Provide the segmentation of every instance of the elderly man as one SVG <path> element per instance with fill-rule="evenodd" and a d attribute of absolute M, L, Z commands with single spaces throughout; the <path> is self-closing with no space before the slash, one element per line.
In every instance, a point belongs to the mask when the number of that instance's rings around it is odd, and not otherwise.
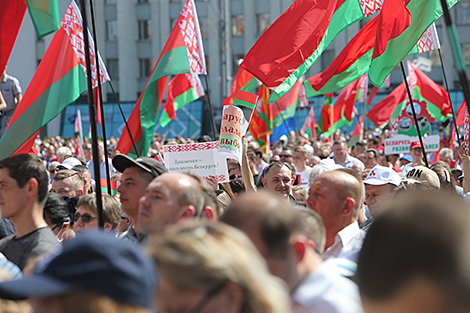
<path fill-rule="evenodd" d="M 189 175 L 180 173 L 166 173 L 152 180 L 145 190 L 145 195 L 139 199 L 139 211 L 137 221 L 137 229 L 142 232 L 148 234 L 153 234 L 161 232 L 166 226 L 177 223 L 178 221 L 196 216 L 201 216 L 204 208 L 205 197 L 199 181 Z"/>
<path fill-rule="evenodd" d="M 125 155 L 119 154 L 113 158 L 113 164 L 116 169 L 123 174 L 121 178 L 121 183 L 117 190 L 120 196 L 121 207 L 122 211 L 128 215 L 132 219 L 133 223 L 129 227 L 127 231 L 122 235 L 122 238 L 142 243 L 146 241 L 147 236 L 139 233 L 139 229 L 134 228 L 138 221 L 139 203 L 139 199 L 144 196 L 147 186 L 152 180 L 152 179 L 169 171 L 163 164 L 154 159 L 146 157 L 142 157 L 134 160 Z"/>
<path fill-rule="evenodd" d="M 364 181 L 365 189 L 365 200 L 368 208 L 372 216 L 359 226 L 364 231 L 368 231 L 368 230 L 375 218 L 380 212 L 386 202 L 395 195 L 396 192 L 401 183 L 400 177 L 393 169 L 377 165 L 369 173 L 367 177 Z"/>
<path fill-rule="evenodd" d="M 362 162 L 356 158 L 348 154 L 348 147 L 346 143 L 342 141 L 339 140 L 334 142 L 333 149 L 334 157 L 333 159 L 335 164 L 338 164 L 343 166 L 343 167 L 351 169 L 352 168 L 354 164 L 361 163 L 362 165 Z"/>
<path fill-rule="evenodd" d="M 359 229 L 358 220 L 359 211 L 362 205 L 362 199 L 364 191 L 361 179 L 357 174 L 351 170 L 336 170 L 323 173 L 316 177 L 310 189 L 309 197 L 307 201 L 307 206 L 318 213 L 322 217 L 326 230 L 326 239 L 325 252 L 322 257 L 326 259 L 339 256 L 345 248 L 353 247 L 362 242 L 365 233 Z M 357 255 L 353 255 L 350 259 L 354 260 Z"/>
<path fill-rule="evenodd" d="M 291 203 L 277 196 L 273 196 L 265 192 L 242 195 L 234 200 L 231 205 L 221 218 L 221 221 L 240 229 L 248 235 L 266 261 L 268 268 L 272 274 L 284 280 L 292 296 L 292 313 L 311 312 L 362 312 L 362 309 L 357 289 L 354 283 L 339 274 L 337 265 L 332 262 L 323 262 L 321 258 L 325 241 L 325 229 L 319 216 L 315 212 L 305 209 L 296 209 Z"/>

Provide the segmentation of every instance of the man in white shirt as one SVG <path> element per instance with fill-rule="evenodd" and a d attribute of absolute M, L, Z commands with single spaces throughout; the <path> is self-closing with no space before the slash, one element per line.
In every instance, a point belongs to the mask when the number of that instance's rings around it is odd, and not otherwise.
<path fill-rule="evenodd" d="M 99 164 L 100 162 L 99 170 L 100 168 L 100 178 L 102 178 L 106 179 L 107 175 L 106 174 L 106 166 L 104 154 L 104 149 L 103 142 L 99 141 L 98 144 Z M 87 164 L 87 165 L 90 170 L 91 175 L 92 179 L 96 181 L 94 170 L 94 162 L 92 158 Z M 110 177 L 115 174 L 117 173 L 110 158 L 108 158 L 109 170 L 109 175 Z M 96 183 L 99 185 L 99 182 Z"/>
<path fill-rule="evenodd" d="M 365 235 L 359 228 L 358 221 L 359 210 L 363 202 L 364 187 L 358 174 L 349 169 L 340 169 L 338 170 L 326 172 L 316 177 L 310 189 L 309 197 L 307 201 L 307 206 L 318 213 L 322 217 L 326 230 L 326 238 L 325 251 L 322 257 L 326 259 L 339 256 L 345 248 L 359 246 Z M 350 259 L 354 260 L 355 255 Z"/>
<path fill-rule="evenodd" d="M 348 154 L 348 147 L 346 143 L 342 141 L 338 140 L 334 142 L 333 147 L 333 155 L 334 163 L 337 164 L 341 165 L 346 168 L 352 168 L 353 165 L 357 163 L 361 163 L 362 165 L 362 162 L 356 158 Z"/>
<path fill-rule="evenodd" d="M 261 254 L 265 258 L 269 269 L 272 274 L 284 280 L 288 286 L 292 299 L 292 312 L 297 313 L 317 312 L 332 313 L 347 312 L 351 313 L 363 311 L 356 285 L 350 280 L 340 275 L 339 268 L 331 261 L 323 262 L 320 255 L 322 253 L 325 240 L 325 229 L 319 216 L 315 212 L 305 209 L 296 208 L 289 202 L 277 196 L 264 192 L 246 193 L 236 198 L 221 218 L 221 221 L 244 231 L 253 242 Z"/>

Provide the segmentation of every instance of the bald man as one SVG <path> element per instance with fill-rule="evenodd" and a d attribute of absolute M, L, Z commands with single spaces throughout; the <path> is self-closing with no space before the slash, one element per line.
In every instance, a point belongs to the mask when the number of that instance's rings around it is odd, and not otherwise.
<path fill-rule="evenodd" d="M 347 252 L 348 248 L 356 248 L 360 246 L 365 235 L 360 229 L 358 223 L 358 215 L 363 202 L 364 187 L 359 176 L 353 171 L 344 169 L 326 172 L 316 177 L 310 189 L 309 197 L 307 201 L 307 206 L 318 213 L 322 217 L 326 230 L 326 238 L 325 251 L 322 257 L 326 259 L 339 256 L 343 253 Z M 353 255 L 347 257 L 353 260 L 357 259 L 358 248 Z"/>
<path fill-rule="evenodd" d="M 148 234 L 154 234 L 160 232 L 168 225 L 175 224 L 179 221 L 188 218 L 201 216 L 204 206 L 205 197 L 199 181 L 188 175 L 180 173 L 166 173 L 152 180 L 146 189 L 145 194 L 139 201 L 139 209 L 137 221 L 137 227 L 139 231 Z"/>

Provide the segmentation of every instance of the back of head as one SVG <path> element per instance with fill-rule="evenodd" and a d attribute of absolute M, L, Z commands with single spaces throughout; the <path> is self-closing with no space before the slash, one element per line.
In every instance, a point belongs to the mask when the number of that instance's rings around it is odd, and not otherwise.
<path fill-rule="evenodd" d="M 246 232 L 258 231 L 261 238 L 266 249 L 268 256 L 284 258 L 288 250 L 289 242 L 290 238 L 296 234 L 304 234 L 302 219 L 292 203 L 285 199 L 267 192 L 263 191 L 262 192 L 245 194 L 234 199 L 229 207 L 221 218 L 220 221 L 240 229 Z"/>
<path fill-rule="evenodd" d="M 49 225 L 60 224 L 67 222 L 71 222 L 71 208 L 68 203 L 64 198 L 64 197 L 58 194 L 52 192 L 48 194 L 44 207 L 44 217 L 46 221 Z"/>
<path fill-rule="evenodd" d="M 75 188 L 77 190 L 82 189 L 83 191 L 84 185 L 84 180 L 83 178 L 77 171 L 73 170 L 67 170 L 63 169 L 65 170 L 59 170 L 54 177 L 55 182 L 56 181 L 60 181 L 71 177 Z"/>
<path fill-rule="evenodd" d="M 445 299 L 445 303 L 463 307 L 465 312 L 470 309 L 470 301 L 468 295 L 470 291 L 470 213 L 461 200 L 456 197 L 443 192 L 429 191 L 415 191 L 413 192 L 404 192 L 396 196 L 393 202 L 388 204 L 381 215 L 377 217 L 368 232 L 358 259 L 357 280 L 363 298 L 379 303 L 384 303 L 401 295 L 402 291 L 417 281 L 424 281 L 436 288 Z M 451 308 L 447 307 L 445 312 L 453 312 Z"/>
<path fill-rule="evenodd" d="M 49 181 L 47 170 L 41 161 L 37 157 L 30 154 L 20 154 L 0 161 L 0 169 L 4 168 L 8 170 L 9 176 L 15 180 L 20 188 L 23 188 L 28 181 L 32 178 L 36 179 L 38 183 L 38 203 L 43 204 L 46 199 Z"/>
<path fill-rule="evenodd" d="M 357 219 L 358 214 L 359 210 L 362 205 L 362 199 L 365 193 L 364 186 L 361 178 L 358 173 L 353 170 L 344 168 L 340 168 L 332 172 L 342 173 L 341 176 L 336 179 L 337 189 L 338 193 L 344 198 L 349 197 L 355 200 L 355 205 L 353 213 L 353 216 Z"/>
<path fill-rule="evenodd" d="M 207 294 L 212 291 L 224 289 L 228 285 L 233 283 L 242 289 L 242 295 L 240 312 L 251 313 L 259 312 L 263 313 L 288 311 L 288 300 L 287 293 L 277 280 L 270 275 L 264 262 L 254 246 L 244 234 L 236 229 L 220 223 L 205 223 L 195 220 L 188 220 L 168 228 L 163 236 L 153 237 L 151 241 L 150 252 L 157 266 L 162 277 L 178 289 L 198 291 Z M 179 302 L 185 299 L 178 299 Z"/>

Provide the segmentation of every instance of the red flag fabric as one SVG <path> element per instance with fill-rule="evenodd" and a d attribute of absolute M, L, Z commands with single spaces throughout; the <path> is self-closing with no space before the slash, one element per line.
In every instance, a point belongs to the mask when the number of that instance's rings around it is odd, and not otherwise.
<path fill-rule="evenodd" d="M 223 105 L 233 105 L 233 102 L 237 91 L 250 84 L 255 80 L 257 85 L 257 81 L 256 79 L 253 75 L 242 68 L 240 68 L 237 73 L 234 79 L 229 97 L 225 98 L 223 101 Z M 252 90 L 247 90 L 250 91 Z"/>
<path fill-rule="evenodd" d="M 373 103 L 372 102 L 376 95 L 379 89 L 379 87 L 375 86 L 374 85 L 369 94 L 369 96 L 367 101 L 367 105 L 369 106 Z"/>
<path fill-rule="evenodd" d="M 467 109 L 466 108 L 466 101 L 464 100 L 459 108 L 456 113 L 457 117 L 457 121 L 456 122 L 457 126 L 463 126 L 465 122 L 465 117 Z"/>
<path fill-rule="evenodd" d="M 386 97 L 378 103 L 367 113 L 367 117 L 375 124 L 379 127 L 384 126 L 388 122 L 397 105 L 407 99 L 407 94 L 406 90 L 405 81 L 396 88 Z"/>
<path fill-rule="evenodd" d="M 351 122 L 353 117 L 352 116 L 354 109 L 354 105 L 356 101 L 357 93 L 360 87 L 365 76 L 362 76 L 354 82 L 346 86 L 341 93 L 337 96 L 335 108 L 337 107 L 342 108 L 344 118 L 349 122 Z"/>
<path fill-rule="evenodd" d="M 1 5 L 0 14 L 0 77 L 5 69 L 12 50 L 13 48 L 23 20 L 26 10 L 26 4 L 24 0 L 3 0 Z"/>

